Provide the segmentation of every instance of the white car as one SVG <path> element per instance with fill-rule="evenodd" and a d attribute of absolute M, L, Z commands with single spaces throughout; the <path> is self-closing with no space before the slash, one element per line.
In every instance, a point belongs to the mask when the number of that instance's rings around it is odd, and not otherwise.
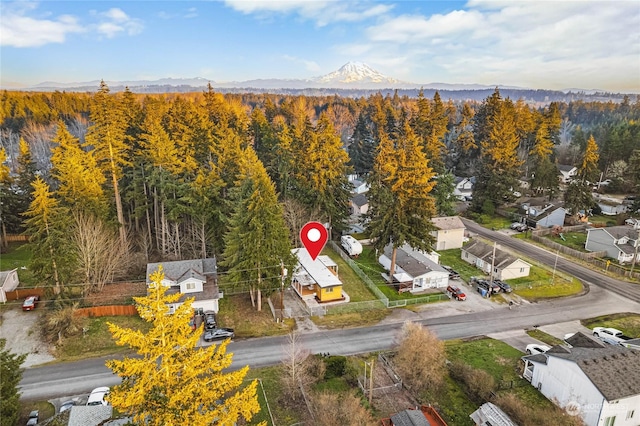
<path fill-rule="evenodd" d="M 526 353 L 529 354 L 536 354 L 548 352 L 547 351 L 551 348 L 547 346 L 533 343 L 535 344 L 530 344 L 526 346 Z"/>
<path fill-rule="evenodd" d="M 624 335 L 622 331 L 614 328 L 600 327 L 593 327 L 593 336 L 598 338 L 605 343 L 613 345 L 617 345 L 624 341 L 630 339 Z"/>
<path fill-rule="evenodd" d="M 88 406 L 105 405 L 103 406 L 109 405 L 105 398 L 109 393 L 109 387 L 98 387 L 93 390 L 90 394 L 87 401 L 86 405 Z"/>

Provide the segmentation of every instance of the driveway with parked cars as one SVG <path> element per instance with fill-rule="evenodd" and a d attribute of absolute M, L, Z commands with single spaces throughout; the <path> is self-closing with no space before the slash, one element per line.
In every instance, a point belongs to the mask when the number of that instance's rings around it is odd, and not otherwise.
<path fill-rule="evenodd" d="M 40 319 L 40 307 L 32 311 L 22 311 L 20 308 L 7 310 L 2 312 L 0 322 L 0 337 L 7 340 L 6 349 L 15 354 L 28 354 L 25 361 L 22 366 L 26 368 L 52 361 L 55 359 L 49 352 L 49 347 L 40 339 L 40 327 L 38 323 Z"/>

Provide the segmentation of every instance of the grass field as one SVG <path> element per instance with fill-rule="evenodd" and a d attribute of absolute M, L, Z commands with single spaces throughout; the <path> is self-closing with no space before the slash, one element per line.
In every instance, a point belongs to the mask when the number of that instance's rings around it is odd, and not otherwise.
<path fill-rule="evenodd" d="M 339 277 L 343 284 L 343 289 L 349 296 L 351 302 L 359 302 L 363 301 L 376 300 L 375 296 L 367 287 L 349 265 L 331 248 L 325 247 L 322 253 L 324 255 L 328 255 L 338 266 L 338 271 Z"/>
<path fill-rule="evenodd" d="M 563 344 L 563 341 L 549 334 L 538 329 L 526 330 L 526 333 L 530 336 L 550 346 L 554 346 L 558 345 Z"/>
<path fill-rule="evenodd" d="M 0 255 L 0 270 L 3 271 L 12 270 L 18 268 L 18 276 L 22 287 L 31 287 L 35 285 L 35 280 L 28 267 L 30 263 L 32 255 L 28 248 L 28 245 L 21 243 L 10 243 L 7 252 Z"/>
<path fill-rule="evenodd" d="M 554 236 L 551 234 L 545 237 L 554 242 L 581 252 L 586 252 L 585 247 L 586 240 L 587 236 L 586 232 L 567 232 L 562 234 L 564 240 L 559 236 Z"/>
<path fill-rule="evenodd" d="M 616 313 L 616 314 L 601 316 L 582 320 L 581 323 L 586 327 L 591 329 L 596 326 L 617 328 L 625 334 L 631 337 L 636 337 L 640 338 L 640 315 L 632 313 Z"/>

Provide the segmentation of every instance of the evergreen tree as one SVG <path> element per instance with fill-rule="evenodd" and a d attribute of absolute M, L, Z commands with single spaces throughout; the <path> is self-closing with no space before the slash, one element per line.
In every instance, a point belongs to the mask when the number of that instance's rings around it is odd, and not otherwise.
<path fill-rule="evenodd" d="M 448 171 L 437 176 L 432 193 L 435 201 L 436 211 L 439 216 L 451 216 L 456 214 L 455 205 L 457 199 L 454 194 L 455 187 L 453 174 Z"/>
<path fill-rule="evenodd" d="M 8 245 L 6 239 L 7 221 L 11 225 L 12 220 L 8 218 L 17 198 L 11 188 L 12 181 L 9 167 L 5 164 L 7 159 L 6 150 L 2 147 L 0 150 L 0 227 L 0 252 L 4 250 Z"/>
<path fill-rule="evenodd" d="M 435 183 L 433 179 L 434 175 L 419 141 L 408 124 L 404 124 L 402 136 L 394 141 L 385 134 L 381 135 L 373 170 L 368 179 L 370 186 L 369 196 L 368 231 L 376 249 L 382 251 L 390 243 L 393 247 L 390 274 L 391 280 L 395 270 L 395 257 L 397 249 L 407 243 L 412 247 L 423 250 L 431 250 L 434 239 L 430 232 L 435 229 L 431 221 L 435 213 L 435 204 L 431 194 Z"/>
<path fill-rule="evenodd" d="M 586 147 L 581 160 L 580 166 L 578 170 L 578 174 L 583 182 L 590 181 L 592 183 L 599 179 L 599 173 L 598 166 L 599 156 L 598 147 L 592 134 L 587 141 Z"/>
<path fill-rule="evenodd" d="M 352 135 L 350 139 L 350 143 L 348 148 L 348 152 L 350 159 L 349 164 L 353 169 L 354 173 L 360 176 L 365 176 L 372 170 L 375 155 L 376 141 L 373 135 L 372 128 L 372 123 L 370 123 L 364 111 L 361 111 Z"/>
<path fill-rule="evenodd" d="M 125 243 L 127 239 L 122 202 L 119 187 L 119 181 L 123 174 L 122 167 L 130 165 L 129 148 L 126 143 L 126 124 L 124 116 L 115 98 L 109 95 L 109 87 L 101 80 L 100 88 L 97 93 L 93 96 L 92 101 L 90 117 L 92 124 L 87 131 L 85 145 L 90 148 L 98 164 L 106 175 L 110 176 L 115 203 L 121 242 Z"/>
<path fill-rule="evenodd" d="M 57 200 L 53 196 L 48 185 L 38 176 L 33 184 L 33 200 L 25 214 L 29 218 L 25 221 L 27 228 L 27 233 L 30 237 L 29 244 L 33 254 L 30 267 L 39 283 L 54 283 L 54 294 L 59 295 L 64 288 L 64 283 L 69 276 L 70 265 L 72 261 L 66 239 L 68 222 L 68 214 L 66 209 L 60 207 Z"/>
<path fill-rule="evenodd" d="M 553 141 L 549 130 L 549 126 L 546 121 L 542 121 L 536 133 L 535 145 L 529 154 L 533 161 L 532 176 L 530 187 L 538 192 L 544 192 L 548 194 L 550 201 L 558 190 L 558 171 L 554 161 L 552 160 L 553 156 Z"/>
<path fill-rule="evenodd" d="M 26 358 L 27 354 L 17 355 L 12 353 L 6 349 L 6 339 L 2 338 L 0 342 L 0 426 L 14 426 L 17 422 L 20 411 L 20 395 L 18 387 L 22 377 L 23 369 L 20 367 Z"/>
<path fill-rule="evenodd" d="M 135 297 L 140 318 L 152 325 L 146 334 L 138 330 L 128 329 L 109 323 L 109 328 L 118 345 L 127 346 L 135 350 L 139 356 L 107 361 L 107 366 L 123 379 L 121 384 L 111 388 L 108 400 L 116 409 L 132 415 L 137 424 L 164 426 L 219 424 L 224 425 L 236 424 L 240 419 L 249 421 L 260 409 L 257 397 L 257 381 L 252 381 L 248 386 L 241 388 L 248 371 L 248 365 L 235 371 L 225 372 L 232 364 L 232 354 L 226 351 L 229 340 L 204 348 L 198 347 L 201 333 L 192 331 L 189 322 L 193 315 L 192 298 L 179 306 L 173 314 L 169 314 L 168 304 L 177 302 L 181 294 L 166 295 L 167 287 L 162 284 L 164 274 L 161 269 L 150 275 L 151 283 L 147 297 Z"/>
<path fill-rule="evenodd" d="M 288 229 L 284 220 L 282 207 L 278 202 L 275 187 L 252 148 L 246 148 L 243 153 L 242 175 L 236 193 L 235 207 L 229 223 L 229 229 L 225 237 L 224 261 L 220 264 L 229 267 L 228 275 L 233 282 L 249 284 L 252 305 L 261 311 L 263 293 L 267 294 L 281 286 L 281 265 L 291 266 L 291 248 Z"/>

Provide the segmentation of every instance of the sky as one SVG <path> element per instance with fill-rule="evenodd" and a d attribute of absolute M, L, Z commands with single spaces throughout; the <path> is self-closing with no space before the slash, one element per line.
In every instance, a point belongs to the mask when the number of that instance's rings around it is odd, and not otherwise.
<path fill-rule="evenodd" d="M 261 78 L 305 79 L 330 73 L 350 61 L 362 62 L 392 78 L 419 84 L 438 83 L 504 85 L 543 89 L 596 89 L 628 93 L 640 93 L 640 0 L 604 1 L 497 0 L 443 1 L 324 1 L 317 0 L 209 1 L 0 1 L 0 88 L 20 88 L 48 81 L 71 83 L 100 80 L 117 81 L 202 77 L 213 82 L 242 81 Z"/>

